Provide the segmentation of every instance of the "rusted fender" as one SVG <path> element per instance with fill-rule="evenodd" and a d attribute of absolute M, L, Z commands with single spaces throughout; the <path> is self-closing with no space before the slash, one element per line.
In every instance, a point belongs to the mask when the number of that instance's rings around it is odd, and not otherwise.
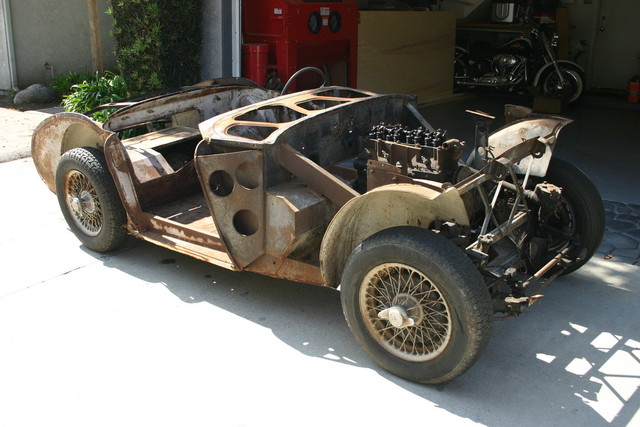
<path fill-rule="evenodd" d="M 327 285 L 338 287 L 346 260 L 358 244 L 374 234 L 385 229 L 398 226 L 411 226 L 427 228 L 437 219 L 454 222 L 461 225 L 469 225 L 469 219 L 463 202 L 457 189 L 453 187 L 442 188 L 440 184 L 434 182 L 431 188 L 409 184 L 388 185 L 379 187 L 349 201 L 342 207 L 331 221 L 323 238 L 320 251 L 320 265 L 323 279 Z"/>
<path fill-rule="evenodd" d="M 58 162 L 63 153 L 74 148 L 91 146 L 102 150 L 105 140 L 112 133 L 103 129 L 98 123 L 81 114 L 75 113 L 58 113 L 44 120 L 36 129 L 32 137 L 31 150 L 34 163 L 40 176 L 51 191 L 55 193 L 55 173 Z"/>
<path fill-rule="evenodd" d="M 550 159 L 560 131 L 563 127 L 572 122 L 572 120 L 567 118 L 556 116 L 532 116 L 532 117 L 512 122 L 492 133 L 488 139 L 488 144 L 491 154 L 496 157 L 513 147 L 527 140 L 534 138 L 538 138 L 547 146 L 544 155 L 538 159 L 534 159 L 531 170 L 531 175 L 541 177 L 545 176 Z M 521 161 L 515 168 L 516 172 L 524 175 L 531 159 L 530 155 Z"/>

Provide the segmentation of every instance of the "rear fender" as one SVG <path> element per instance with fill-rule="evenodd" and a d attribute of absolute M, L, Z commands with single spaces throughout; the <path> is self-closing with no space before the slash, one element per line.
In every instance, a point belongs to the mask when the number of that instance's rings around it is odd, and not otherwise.
<path fill-rule="evenodd" d="M 31 150 L 34 163 L 40 176 L 51 191 L 55 193 L 55 172 L 60 158 L 65 152 L 77 147 L 92 147 L 103 150 L 104 142 L 111 133 L 101 128 L 99 124 L 81 114 L 73 113 L 59 113 L 44 120 L 36 129 L 32 137 Z"/>
<path fill-rule="evenodd" d="M 358 244 L 379 231 L 398 226 L 413 226 L 428 229 L 435 220 L 452 221 L 461 225 L 469 225 L 469 219 L 463 202 L 457 189 L 453 187 L 443 189 L 437 184 L 429 188 L 417 185 L 406 184 L 382 186 L 370 191 L 363 195 L 352 199 L 343 206 L 331 221 L 323 238 L 320 251 L 320 265 L 324 283 L 335 288 L 339 285 L 345 262 Z"/>

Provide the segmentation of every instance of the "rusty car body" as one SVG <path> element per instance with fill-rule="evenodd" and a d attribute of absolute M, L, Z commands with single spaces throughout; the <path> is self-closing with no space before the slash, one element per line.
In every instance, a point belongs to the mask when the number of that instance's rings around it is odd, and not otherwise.
<path fill-rule="evenodd" d="M 116 249 L 127 234 L 219 266 L 340 289 L 346 319 L 357 340 L 380 365 L 397 375 L 422 383 L 441 383 L 457 377 L 474 363 L 488 340 L 493 316 L 513 316 L 539 298 L 539 291 L 554 278 L 577 268 L 591 256 L 602 238 L 604 213 L 598 191 L 577 168 L 551 158 L 560 131 L 570 120 L 558 117 L 534 116 L 514 122 L 488 135 L 485 115 L 479 112 L 477 142 L 470 160 L 461 161 L 464 142 L 446 136 L 446 132 L 434 129 L 417 111 L 414 97 L 395 94 L 382 95 L 344 87 L 324 87 L 281 96 L 241 80 L 234 79 L 112 106 L 119 109 L 102 125 L 81 114 L 59 113 L 45 120 L 33 135 L 32 152 L 36 167 L 45 184 L 56 194 L 69 227 L 87 247 L 101 252 Z M 142 135 L 125 137 L 126 131 L 143 128 Z"/>

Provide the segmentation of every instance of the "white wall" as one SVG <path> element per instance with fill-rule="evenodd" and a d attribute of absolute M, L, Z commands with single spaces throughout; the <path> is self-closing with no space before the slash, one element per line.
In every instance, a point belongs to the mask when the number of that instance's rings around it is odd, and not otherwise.
<path fill-rule="evenodd" d="M 20 88 L 24 88 L 34 83 L 49 83 L 51 77 L 68 71 L 91 72 L 91 48 L 87 4 L 86 0 L 0 0 L 0 90 L 12 90 L 9 63 L 8 40 L 4 32 L 3 2 L 10 3 L 10 14 L 9 19 L 13 27 L 13 46 L 15 52 L 17 83 Z M 231 9 L 231 5 L 235 0 L 204 0 L 203 13 L 202 80 L 231 75 L 231 59 L 228 53 L 229 47 L 224 48 L 224 38 L 231 36 L 223 31 L 225 17 Z M 116 69 L 115 42 L 111 34 L 113 27 L 113 18 L 105 13 L 110 0 L 98 0 L 98 10 L 100 22 L 105 69 Z"/>
<path fill-rule="evenodd" d="M 18 86 L 22 89 L 34 83 L 48 83 L 51 77 L 69 71 L 92 72 L 91 43 L 90 39 L 87 0 L 10 0 L 10 5 L 17 78 Z M 102 38 L 104 69 L 115 69 L 114 41 L 110 34 L 112 30 L 112 17 L 106 14 L 109 0 L 98 0 L 98 11 Z"/>

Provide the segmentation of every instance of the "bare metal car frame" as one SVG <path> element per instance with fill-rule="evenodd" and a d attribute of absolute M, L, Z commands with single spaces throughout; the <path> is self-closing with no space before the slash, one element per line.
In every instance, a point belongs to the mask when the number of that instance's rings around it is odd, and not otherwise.
<path fill-rule="evenodd" d="M 479 130 L 473 157 L 465 163 L 460 160 L 464 143 L 451 138 L 436 146 L 392 140 L 374 132 L 371 125 L 395 123 L 427 133 L 436 131 L 417 111 L 414 97 L 394 94 L 384 95 L 342 87 L 326 87 L 281 96 L 236 78 L 201 87 L 194 87 L 133 102 L 107 106 L 118 109 L 103 125 L 82 114 L 60 113 L 44 121 L 33 135 L 32 152 L 37 171 L 51 190 L 56 192 L 69 226 L 85 245 L 100 252 L 117 248 L 125 233 L 222 267 L 342 289 L 345 315 L 356 338 L 384 368 L 411 380 L 429 383 L 448 381 L 470 367 L 488 340 L 493 313 L 517 314 L 539 297 L 537 291 L 556 277 L 581 265 L 589 258 L 602 235 L 603 212 L 594 207 L 591 231 L 584 230 L 559 186 L 543 182 L 560 129 L 570 121 L 564 118 L 536 116 L 514 122 L 490 135 L 482 131 L 486 117 L 478 113 Z M 548 231 L 561 212 L 568 218 L 562 238 Z M 108 176 L 93 177 L 95 165 L 103 162 Z M 144 128 L 145 134 L 124 138 L 125 131 Z M 592 184 L 585 197 L 600 200 Z M 397 282 L 398 290 L 391 296 L 386 288 Z M 108 237 L 103 235 L 115 219 Z"/>

